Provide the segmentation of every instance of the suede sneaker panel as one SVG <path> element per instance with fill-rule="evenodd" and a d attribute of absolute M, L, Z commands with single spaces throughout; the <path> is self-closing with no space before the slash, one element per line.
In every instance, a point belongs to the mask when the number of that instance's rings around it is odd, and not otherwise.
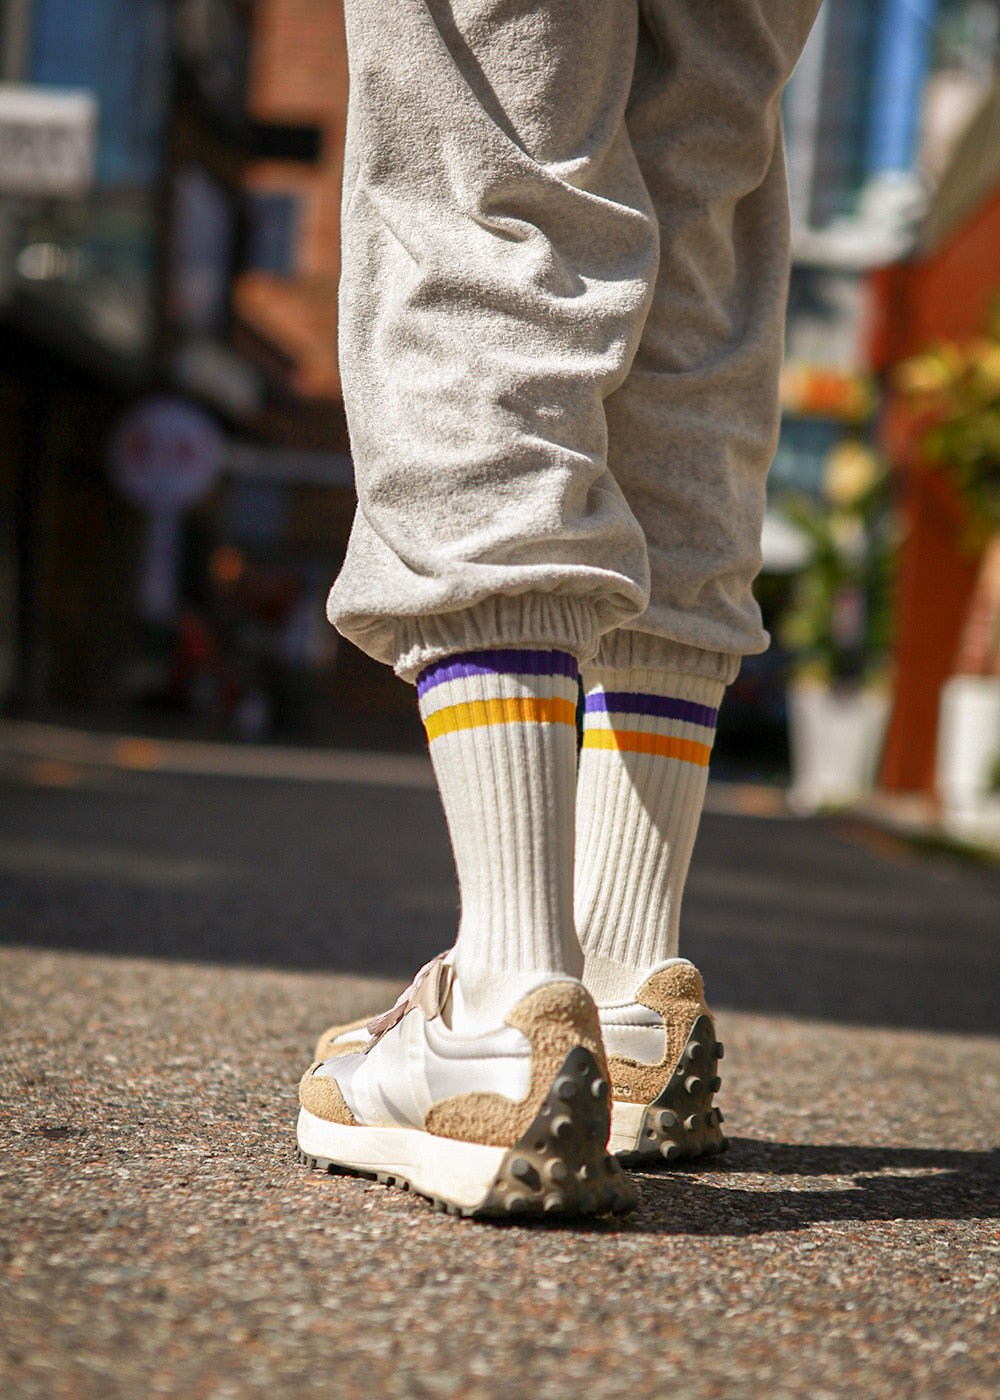
<path fill-rule="evenodd" d="M 505 1018 L 505 1023 L 526 1035 L 531 1047 L 531 1070 L 527 1095 L 520 1103 L 495 1093 L 472 1092 L 443 1099 L 432 1105 L 426 1116 L 425 1130 L 433 1135 L 505 1148 L 518 1140 L 532 1124 L 568 1054 L 579 1045 L 592 1053 L 603 1076 L 608 1076 L 596 1005 L 580 984 L 552 982 L 526 995 Z"/>
<path fill-rule="evenodd" d="M 336 1079 L 330 1076 L 316 1076 L 315 1071 L 323 1061 L 317 1059 L 302 1076 L 299 1087 L 299 1099 L 302 1106 L 309 1112 L 327 1121 L 348 1126 L 359 1126 L 358 1122 L 345 1101 Z"/>
<path fill-rule="evenodd" d="M 664 1024 L 665 1044 L 663 1058 L 657 1064 L 644 1064 L 628 1057 L 612 1056 L 607 1060 L 614 1099 L 651 1104 L 663 1090 L 680 1058 L 698 1015 L 711 1015 L 704 997 L 703 979 L 697 969 L 689 963 L 682 962 L 654 973 L 636 992 L 634 1000 L 661 1015 Z"/>

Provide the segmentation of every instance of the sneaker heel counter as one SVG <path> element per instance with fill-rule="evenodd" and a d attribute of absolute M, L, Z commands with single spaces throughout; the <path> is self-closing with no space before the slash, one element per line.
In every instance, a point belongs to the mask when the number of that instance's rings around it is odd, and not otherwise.
<path fill-rule="evenodd" d="M 479 1210 L 488 1215 L 621 1213 L 632 1209 L 638 1201 L 635 1188 L 623 1173 L 617 1160 L 605 1151 L 610 1125 L 610 1090 L 603 1068 L 592 1052 L 578 1045 L 566 1056 L 530 1124 L 506 1154 L 490 1192 Z"/>

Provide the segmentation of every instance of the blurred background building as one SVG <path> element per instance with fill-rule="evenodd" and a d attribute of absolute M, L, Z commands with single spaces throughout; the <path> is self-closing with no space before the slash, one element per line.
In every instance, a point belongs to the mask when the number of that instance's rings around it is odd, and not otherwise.
<path fill-rule="evenodd" d="M 0 539 L 0 690 L 8 712 L 238 736 L 337 740 L 363 715 L 372 742 L 417 732 L 404 688 L 350 648 L 340 654 L 322 604 L 345 545 L 354 500 L 336 358 L 339 193 L 347 83 L 342 13 L 326 0 L 3 0 L 0 10 L 0 494 L 4 507 Z"/>
<path fill-rule="evenodd" d="M 0 699 L 10 714 L 245 738 L 362 744 L 420 743 L 408 690 L 336 637 L 323 618 L 324 596 L 344 552 L 354 497 L 336 356 L 339 192 L 347 87 L 342 11 L 334 0 L 0 0 Z M 803 645 L 786 621 L 813 549 L 803 500 L 820 510 L 851 476 L 878 475 L 892 366 L 937 335 L 978 335 L 1000 278 L 1000 228 L 987 212 L 1000 202 L 1000 141 L 988 138 L 1000 43 L 1000 0 L 826 0 L 784 101 L 795 260 L 789 306 L 782 434 L 772 476 L 760 597 L 779 644 L 746 665 L 725 706 L 717 771 L 782 775 L 786 757 L 786 678 Z M 976 570 L 952 538 L 948 555 L 897 565 L 895 602 L 844 584 L 830 603 L 838 683 L 862 675 L 878 609 L 892 608 L 893 626 L 881 622 L 883 647 L 899 659 L 884 781 L 901 788 L 933 784 L 933 710 Z M 911 634 L 925 602 L 919 589 L 941 567 L 956 581 L 931 664 Z M 916 314 L 931 295 L 948 311 Z M 916 735 L 919 760 L 900 759 Z"/>

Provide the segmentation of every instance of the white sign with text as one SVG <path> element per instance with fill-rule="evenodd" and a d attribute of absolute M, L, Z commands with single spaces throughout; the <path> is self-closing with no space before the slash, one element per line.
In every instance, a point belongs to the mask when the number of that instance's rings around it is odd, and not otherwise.
<path fill-rule="evenodd" d="M 96 150 L 98 103 L 93 93 L 0 82 L 0 195 L 38 197 L 79 197 L 86 193 L 92 183 Z"/>

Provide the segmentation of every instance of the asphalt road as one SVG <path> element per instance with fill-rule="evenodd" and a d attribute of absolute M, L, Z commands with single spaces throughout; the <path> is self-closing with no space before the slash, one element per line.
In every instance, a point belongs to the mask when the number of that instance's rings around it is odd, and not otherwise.
<path fill-rule="evenodd" d="M 412 758 L 401 772 L 407 786 L 386 785 L 396 760 L 372 756 L 368 783 L 363 765 L 354 782 L 259 781 L 209 774 L 197 776 L 7 759 L 0 817 L 1 938 L 4 943 L 136 956 L 375 975 L 403 979 L 453 940 L 458 899 L 445 825 L 435 790 Z M 732 1008 L 880 1025 L 996 1034 L 1000 1029 L 1000 866 L 974 868 L 949 857 L 925 858 L 908 845 L 852 818 L 751 820 L 707 812 L 703 820 L 683 907 L 684 952 L 702 967 L 714 1001 Z"/>
<path fill-rule="evenodd" d="M 997 1400 L 1000 1380 L 1000 872 L 918 852 L 858 821 L 705 816 L 684 907 L 684 951 L 701 965 L 727 1047 L 722 1103 L 734 1145 L 712 1166 L 638 1175 L 641 1208 L 615 1224 L 499 1228 L 451 1220 L 397 1191 L 306 1172 L 292 1159 L 295 1082 L 324 1023 L 382 1007 L 419 963 L 451 941 L 457 901 L 446 835 L 435 792 L 420 781 L 318 782 L 179 775 L 10 757 L 0 764 L 0 1328 L 4 1400 L 354 1396 L 617 1397 L 657 1390 L 679 1397 L 946 1397 Z"/>

